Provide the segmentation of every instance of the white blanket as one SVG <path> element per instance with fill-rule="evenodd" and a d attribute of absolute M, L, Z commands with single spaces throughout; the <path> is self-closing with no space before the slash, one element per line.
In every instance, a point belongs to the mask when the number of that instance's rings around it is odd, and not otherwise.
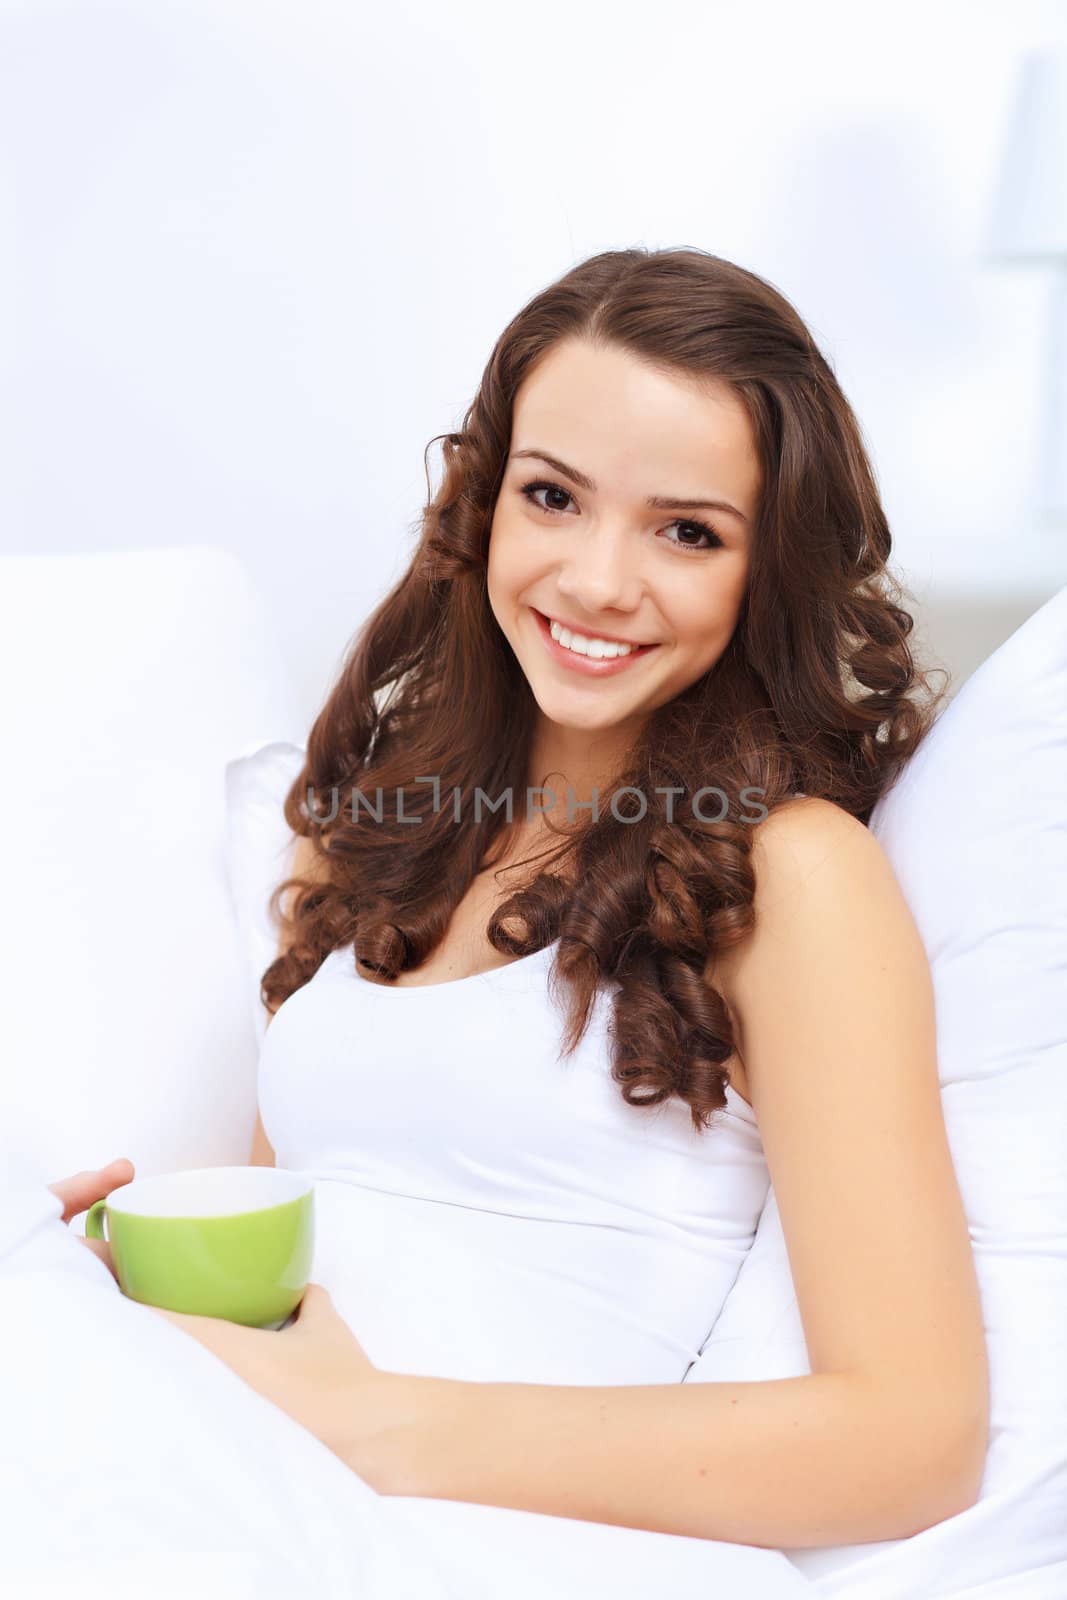
<path fill-rule="evenodd" d="M 583 1600 L 591 1593 L 611 1593 L 614 1600 L 643 1600 L 660 1592 L 678 1600 L 705 1600 L 713 1593 L 787 1600 L 815 1592 L 779 1552 L 457 1502 L 380 1496 L 327 1449 L 184 1332 L 122 1295 L 105 1266 L 62 1225 L 60 1201 L 41 1185 L 0 1194 L 0 1314 L 4 1327 L 0 1404 L 0 1547 L 5 1591 L 24 1597 L 107 1595 L 109 1600 L 217 1593 L 231 1597 L 315 1595 L 318 1600 L 500 1600 Z"/>
<path fill-rule="evenodd" d="M 1058 1440 L 1050 1438 L 1046 1472 L 1036 1463 L 1032 1481 L 1012 1487 L 1010 1508 L 999 1494 L 918 1538 L 871 1550 L 847 1571 L 803 1574 L 780 1552 L 452 1501 L 380 1496 L 314 1438 L 181 1330 L 123 1296 L 104 1265 L 60 1222 L 61 1203 L 43 1185 L 22 1185 L 0 1192 L 0 1316 L 4 1330 L 0 1379 L 0 1591 L 28 1599 L 186 1600 L 191 1593 L 245 1600 L 311 1594 L 322 1600 L 558 1600 L 610 1593 L 614 1600 L 708 1600 L 715 1595 L 789 1600 L 1064 1600 L 1067 1576 L 1057 1541 L 1047 1537 L 1067 1504 Z M 358 1337 L 381 1341 L 382 1329 L 361 1329 L 350 1284 L 316 1271 Z M 1027 1576 L 999 1560 L 998 1519 L 1003 1512 L 1027 1546 Z M 344 1259 L 343 1241 L 323 1238 L 315 1267 Z"/>

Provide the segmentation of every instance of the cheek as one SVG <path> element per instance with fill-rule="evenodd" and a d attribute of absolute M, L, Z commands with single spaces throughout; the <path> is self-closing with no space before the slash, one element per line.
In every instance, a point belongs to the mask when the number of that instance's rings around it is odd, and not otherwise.
<path fill-rule="evenodd" d="M 517 598 L 523 587 L 523 580 L 518 559 L 519 547 L 504 523 L 499 519 L 494 522 L 489 544 L 486 579 L 489 604 L 499 626 L 507 633 L 513 625 Z"/>
<path fill-rule="evenodd" d="M 721 567 L 705 581 L 678 585 L 671 596 L 669 617 L 677 640 L 696 651 L 707 651 L 720 647 L 730 635 L 738 616 L 744 591 L 744 569 L 728 572 Z"/>
<path fill-rule="evenodd" d="M 513 518 L 499 512 L 493 522 L 488 549 L 487 582 L 491 599 L 498 602 L 516 598 L 537 576 L 535 557 L 536 549 L 525 535 L 527 531 Z"/>
<path fill-rule="evenodd" d="M 491 598 L 499 591 L 506 570 L 505 547 L 505 535 L 498 517 L 492 524 L 487 555 L 487 584 Z"/>

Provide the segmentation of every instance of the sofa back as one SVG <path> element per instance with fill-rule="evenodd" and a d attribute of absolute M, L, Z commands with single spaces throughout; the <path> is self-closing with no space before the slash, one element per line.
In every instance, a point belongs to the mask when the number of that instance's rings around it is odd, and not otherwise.
<path fill-rule="evenodd" d="M 4 557 L 0 562 L 0 678 L 3 682 L 0 826 L 5 842 L 5 912 L 0 933 L 4 1002 L 0 1028 L 0 1171 L 46 1181 L 127 1155 L 139 1174 L 247 1160 L 254 1124 L 257 1039 L 243 979 L 244 957 L 226 865 L 225 768 L 271 735 L 302 736 L 290 681 L 277 650 L 264 602 L 239 561 L 220 548 L 193 546 L 146 551 Z"/>

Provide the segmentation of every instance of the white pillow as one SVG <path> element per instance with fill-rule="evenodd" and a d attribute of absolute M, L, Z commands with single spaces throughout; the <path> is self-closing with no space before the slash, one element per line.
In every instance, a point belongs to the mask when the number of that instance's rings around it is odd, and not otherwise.
<path fill-rule="evenodd" d="M 226 829 L 227 867 L 240 933 L 243 964 L 242 987 L 248 998 L 255 1036 L 262 1041 L 268 1016 L 260 998 L 260 979 L 276 954 L 281 927 L 267 912 L 271 892 L 291 873 L 296 837 L 283 817 L 283 805 L 289 789 L 299 774 L 305 758 L 305 747 L 279 739 L 228 762 L 225 772 L 227 822 Z"/>
<path fill-rule="evenodd" d="M 1003 1577 L 1007 1596 L 1067 1595 L 1067 1075 L 1067 591 L 1064 587 L 987 660 L 960 689 L 871 819 L 916 919 L 933 972 L 943 1106 L 975 1251 L 991 1363 L 992 1440 L 980 1505 L 907 1541 L 789 1553 L 808 1576 L 822 1575 L 819 1594 L 882 1597 L 944 1596 Z M 772 1193 L 748 1257 L 704 1349 L 685 1381 L 757 1380 L 809 1371 L 780 1223 Z"/>
<path fill-rule="evenodd" d="M 0 792 L 0 829 L 5 840 L 5 913 L 0 934 L 0 968 L 4 973 L 3 1049 L 0 1067 L 0 1170 L 42 1183 L 126 1154 L 140 1173 L 247 1160 L 255 1117 L 256 1041 L 244 1000 L 244 961 L 224 863 L 224 770 L 235 754 L 260 745 L 269 731 L 292 735 L 301 728 L 290 685 L 273 642 L 263 601 L 236 559 L 221 548 L 191 548 L 0 558 L 0 677 L 7 686 L 0 729 L 9 764 Z"/>

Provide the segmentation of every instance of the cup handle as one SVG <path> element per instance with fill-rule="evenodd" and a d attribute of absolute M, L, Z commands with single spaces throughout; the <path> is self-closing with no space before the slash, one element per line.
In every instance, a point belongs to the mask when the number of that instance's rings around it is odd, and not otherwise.
<path fill-rule="evenodd" d="M 85 1223 L 85 1237 L 97 1240 L 106 1240 L 104 1224 L 107 1202 L 106 1198 L 98 1201 L 87 1211 Z"/>

